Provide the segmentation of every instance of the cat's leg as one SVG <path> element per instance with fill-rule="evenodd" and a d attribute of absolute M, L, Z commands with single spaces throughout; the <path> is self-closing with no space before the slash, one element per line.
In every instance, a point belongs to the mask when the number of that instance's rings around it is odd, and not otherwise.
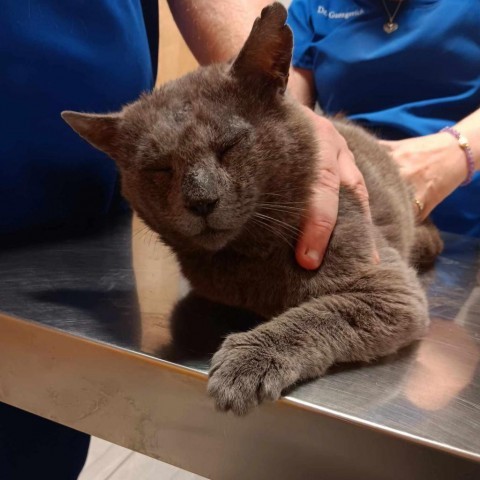
<path fill-rule="evenodd" d="M 427 302 L 415 272 L 404 263 L 393 249 L 385 249 L 390 251 L 390 261 L 382 253 L 382 263 L 371 268 L 356 280 L 348 292 L 329 295 L 309 301 L 248 332 L 229 335 L 212 360 L 208 390 L 221 410 L 231 410 L 237 414 L 244 414 L 264 400 L 277 400 L 283 390 L 301 380 L 315 378 L 324 374 L 327 369 L 336 362 L 369 361 L 377 357 L 391 353 L 419 338 L 425 333 L 428 322 Z"/>
<path fill-rule="evenodd" d="M 415 236 L 414 245 L 411 252 L 411 264 L 420 271 L 424 271 L 432 267 L 435 261 L 436 257 L 440 254 L 443 249 L 443 243 L 438 230 L 430 219 L 428 218 L 420 224 L 416 226 L 414 234 Z"/>

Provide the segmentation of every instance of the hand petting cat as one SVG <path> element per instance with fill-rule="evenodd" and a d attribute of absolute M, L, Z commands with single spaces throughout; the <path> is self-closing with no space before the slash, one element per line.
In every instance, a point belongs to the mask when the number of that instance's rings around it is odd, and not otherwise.
<path fill-rule="evenodd" d="M 304 106 L 304 112 L 313 124 L 317 139 L 322 149 L 318 156 L 318 178 L 303 227 L 303 231 L 297 243 L 296 250 L 296 260 L 304 268 L 310 270 L 317 269 L 321 264 L 338 217 L 339 192 L 341 185 L 347 187 L 356 193 L 357 197 L 362 205 L 367 219 L 371 223 L 371 217 L 368 191 L 362 174 L 355 163 L 355 159 L 344 138 L 337 130 L 329 119 L 314 113 L 313 108 L 315 104 L 315 89 L 312 72 L 308 70 L 291 67 L 289 76 L 288 93 Z M 377 250 L 371 253 L 374 264 L 380 262 Z"/>
<path fill-rule="evenodd" d="M 465 181 L 467 174 L 467 165 L 465 161 L 465 155 L 458 145 L 458 141 L 447 133 L 438 133 L 430 135 L 397 141 L 379 141 L 382 145 L 386 147 L 399 166 L 401 174 L 414 189 L 415 197 L 420 203 L 422 207 L 420 212 L 417 207 L 415 212 L 419 219 L 423 220 L 430 214 L 432 210 Z"/>
<path fill-rule="evenodd" d="M 380 143 L 388 149 L 393 158 L 400 167 L 401 174 L 414 188 L 416 198 L 423 206 L 422 211 L 418 212 L 420 221 L 425 219 L 435 207 L 439 204 L 464 182 L 468 174 L 468 170 L 465 153 L 459 144 L 457 139 L 447 132 L 439 132 L 439 133 L 397 141 L 380 141 Z M 478 126 L 480 122 L 480 108 L 458 123 L 454 128 L 467 136 L 477 171 L 480 167 L 480 138 Z"/>
<path fill-rule="evenodd" d="M 363 207 L 367 218 L 371 224 L 371 217 L 368 192 L 363 176 L 356 165 L 354 157 L 345 140 L 327 118 L 318 115 L 306 106 L 305 111 L 312 122 L 322 145 L 322 151 L 318 161 L 318 179 L 303 228 L 303 232 L 297 243 L 296 250 L 296 260 L 304 268 L 310 270 L 317 269 L 321 264 L 337 219 L 338 211 L 340 185 L 348 187 L 355 192 Z M 379 262 L 378 252 L 373 251 L 373 260 L 375 264 Z"/>

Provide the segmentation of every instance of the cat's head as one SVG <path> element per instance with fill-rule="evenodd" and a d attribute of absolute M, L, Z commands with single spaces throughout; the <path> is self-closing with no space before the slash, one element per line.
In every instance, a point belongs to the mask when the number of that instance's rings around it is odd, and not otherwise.
<path fill-rule="evenodd" d="M 82 137 L 114 159 L 120 169 L 123 194 L 147 224 L 161 235 L 169 245 L 214 251 L 220 249 L 240 234 L 256 210 L 263 195 L 287 189 L 289 175 L 295 177 L 301 169 L 293 165 L 290 152 L 295 146 L 291 138 L 293 128 L 298 128 L 298 119 L 289 118 L 288 102 L 284 98 L 292 51 L 292 34 L 286 22 L 286 12 L 282 4 L 276 3 L 262 10 L 261 17 L 256 20 L 249 37 L 236 59 L 231 64 L 203 67 L 148 94 L 116 113 L 103 115 L 63 112 L 62 117 Z"/>

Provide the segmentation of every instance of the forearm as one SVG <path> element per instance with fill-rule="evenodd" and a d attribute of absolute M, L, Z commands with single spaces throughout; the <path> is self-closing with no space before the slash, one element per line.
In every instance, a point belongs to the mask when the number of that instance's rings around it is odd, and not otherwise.
<path fill-rule="evenodd" d="M 221 1 L 215 0 L 168 0 L 169 5 L 176 23 L 190 49 L 200 64 L 226 61 L 236 56 L 247 38 L 256 17 L 260 15 L 262 8 L 270 4 L 271 0 L 225 0 Z"/>
<path fill-rule="evenodd" d="M 302 104 L 312 109 L 315 104 L 315 90 L 313 77 L 313 73 L 309 70 L 292 67 L 290 69 L 290 74 L 288 86 L 288 90 L 291 95 Z"/>
<path fill-rule="evenodd" d="M 453 127 L 457 130 L 467 138 L 469 142 L 470 147 L 472 151 L 475 164 L 475 168 L 477 171 L 480 170 L 480 108 L 471 114 L 460 121 Z"/>
<path fill-rule="evenodd" d="M 271 0 L 225 0 L 221 2 L 217 0 L 168 0 L 169 5 L 176 23 L 192 53 L 201 64 L 226 61 L 237 55 L 251 30 L 254 20 L 260 15 L 261 9 L 270 4 Z M 315 102 L 314 97 L 313 77 L 310 71 L 291 67 L 288 87 L 290 94 L 303 104 L 313 108 Z"/>

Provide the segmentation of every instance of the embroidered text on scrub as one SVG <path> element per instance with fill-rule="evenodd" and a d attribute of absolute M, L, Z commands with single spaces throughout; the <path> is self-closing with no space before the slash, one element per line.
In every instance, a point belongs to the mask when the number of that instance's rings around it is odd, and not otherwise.
<path fill-rule="evenodd" d="M 342 12 L 329 11 L 323 6 L 318 6 L 317 13 L 331 19 L 348 19 L 352 17 L 357 17 L 362 15 L 365 13 L 363 9 L 357 9 L 352 11 Z"/>

